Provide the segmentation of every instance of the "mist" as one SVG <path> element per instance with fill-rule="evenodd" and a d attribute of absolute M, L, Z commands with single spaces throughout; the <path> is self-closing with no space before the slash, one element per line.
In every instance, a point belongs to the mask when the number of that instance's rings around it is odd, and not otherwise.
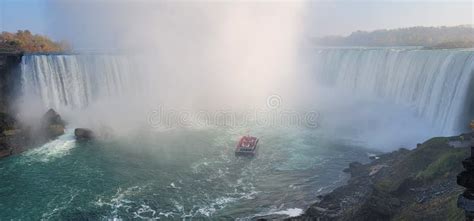
<path fill-rule="evenodd" d="M 300 53 L 304 39 L 304 2 L 197 2 L 105 1 L 49 1 L 52 32 L 71 42 L 76 53 L 84 54 L 106 54 L 125 57 L 129 60 L 130 66 L 125 89 L 116 96 L 100 96 L 86 108 L 72 110 L 59 107 L 59 111 L 77 126 L 91 127 L 95 124 L 104 124 L 114 128 L 129 128 L 123 134 L 134 128 L 146 126 L 150 112 L 162 107 L 168 110 L 194 112 L 204 110 L 208 111 L 223 110 L 239 111 L 266 107 L 267 97 L 274 95 L 282 98 L 285 108 L 297 108 L 305 95 L 301 89 L 306 83 L 303 72 L 305 66 Z M 33 103 L 25 102 L 22 109 L 26 112 L 32 110 Z"/>
<path fill-rule="evenodd" d="M 157 110 L 190 114 L 205 111 L 215 113 L 239 113 L 251 110 L 268 110 L 268 98 L 278 97 L 278 110 L 318 114 L 318 131 L 333 137 L 350 139 L 372 148 L 386 151 L 403 146 L 409 148 L 437 133 L 426 120 L 419 117 L 409 105 L 396 104 L 390 100 L 381 100 L 372 94 L 358 94 L 336 87 L 332 88 L 316 76 L 317 70 L 313 47 L 308 40 L 309 32 L 314 24 L 308 19 L 313 12 L 308 10 L 306 2 L 211 2 L 193 1 L 189 2 L 113 1 L 51 1 L 51 26 L 58 36 L 70 40 L 78 54 L 104 54 L 114 56 L 126 61 L 127 65 L 119 68 L 128 70 L 119 90 L 103 94 L 98 93 L 92 103 L 80 108 L 57 107 L 59 111 L 73 127 L 85 127 L 94 129 L 111 128 L 117 136 L 125 136 L 144 128 L 153 128 L 150 118 L 155 115 Z M 21 106 L 23 116 L 34 115 L 33 111 L 41 107 L 36 98 L 25 97 Z M 99 68 L 89 63 L 95 74 L 101 75 L 106 68 Z M 249 131 L 254 126 L 247 124 Z M 190 117 L 189 121 L 198 120 Z"/>
<path fill-rule="evenodd" d="M 176 107 L 212 107 L 253 105 L 264 102 L 266 96 L 276 93 L 287 93 L 295 90 L 295 75 L 300 67 L 297 55 L 303 28 L 302 22 L 303 2 L 290 3 L 238 2 L 234 3 L 198 2 L 102 1 L 100 2 L 57 2 L 56 7 L 57 16 L 62 18 L 58 28 L 62 33 L 66 31 L 78 51 L 88 51 L 90 47 L 96 50 L 115 51 L 139 56 L 140 73 L 132 73 L 138 75 L 148 95 L 146 103 L 164 103 Z"/>

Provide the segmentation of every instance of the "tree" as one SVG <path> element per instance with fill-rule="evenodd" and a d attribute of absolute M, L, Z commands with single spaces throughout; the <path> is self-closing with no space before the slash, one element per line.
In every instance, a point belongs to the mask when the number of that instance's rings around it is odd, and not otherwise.
<path fill-rule="evenodd" d="M 0 35 L 0 51 L 11 52 L 25 52 L 29 53 L 40 52 L 62 52 L 70 50 L 69 45 L 65 42 L 55 42 L 45 36 L 39 35 L 38 34 L 34 35 L 28 30 L 20 30 L 15 33 L 3 32 Z"/>

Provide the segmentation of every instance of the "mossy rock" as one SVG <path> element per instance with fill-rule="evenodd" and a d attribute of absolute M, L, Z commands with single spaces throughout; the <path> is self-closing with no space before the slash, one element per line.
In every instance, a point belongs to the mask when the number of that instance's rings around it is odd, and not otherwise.
<path fill-rule="evenodd" d="M 398 212 L 391 220 L 397 221 L 422 220 L 438 220 L 442 221 L 446 220 L 453 221 L 460 221 L 465 220 L 464 213 L 462 209 L 457 208 L 457 199 L 458 193 L 454 193 L 447 196 L 437 198 L 437 199 L 425 204 L 420 204 L 415 202 L 411 203 L 406 207 Z"/>
<path fill-rule="evenodd" d="M 414 149 L 405 154 L 402 158 L 395 160 L 391 166 L 388 169 L 387 175 L 386 175 L 375 180 L 375 187 L 380 190 L 391 192 L 397 191 L 402 183 L 407 180 L 422 181 L 428 181 L 453 175 L 461 171 L 462 167 L 461 161 L 469 155 L 467 148 L 454 148 L 449 145 L 449 139 L 445 137 L 437 137 L 428 140 Z"/>
<path fill-rule="evenodd" d="M 419 172 L 415 178 L 428 181 L 438 178 L 448 177 L 449 175 L 453 175 L 453 173 L 459 173 L 462 169 L 461 161 L 468 156 L 469 152 L 465 149 L 454 149 L 441 155 L 437 160 L 433 162 L 424 170 Z"/>

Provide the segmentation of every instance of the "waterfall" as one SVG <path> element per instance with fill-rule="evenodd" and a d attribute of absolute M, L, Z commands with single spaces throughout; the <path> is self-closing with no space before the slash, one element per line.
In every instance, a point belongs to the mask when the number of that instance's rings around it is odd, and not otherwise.
<path fill-rule="evenodd" d="M 354 97 L 369 97 L 407 108 L 418 117 L 430 123 L 439 133 L 444 135 L 457 133 L 467 129 L 465 125 L 468 118 L 473 117 L 474 76 L 474 51 L 457 49 L 449 50 L 432 50 L 389 48 L 320 48 L 312 59 L 316 65 L 318 82 L 339 91 L 348 90 Z M 135 88 L 140 88 L 135 84 L 140 65 L 136 65 L 128 56 L 92 54 L 88 55 L 24 55 L 21 65 L 22 73 L 22 95 L 37 98 L 45 108 L 71 109 L 82 109 L 92 104 L 109 98 L 126 94 Z"/>
<path fill-rule="evenodd" d="M 407 106 L 415 112 L 417 116 L 427 120 L 438 131 L 443 134 L 451 134 L 461 132 L 464 128 L 468 117 L 473 117 L 470 108 L 473 100 L 472 93 L 472 81 L 474 73 L 474 50 L 431 50 L 384 48 L 375 49 L 351 48 L 324 48 L 317 50 L 317 73 L 318 81 L 325 85 L 329 85 L 333 87 L 350 91 L 355 96 L 368 96 L 399 105 Z"/>
<path fill-rule="evenodd" d="M 99 54 L 83 55 L 36 55 L 32 54 L 23 56 L 21 64 L 22 78 L 22 91 L 23 97 L 32 97 L 41 101 L 42 105 L 47 108 L 66 109 L 74 110 L 84 108 L 101 98 L 119 96 L 124 93 L 130 88 L 131 80 L 131 70 L 132 66 L 129 59 L 124 56 L 98 55 Z"/>

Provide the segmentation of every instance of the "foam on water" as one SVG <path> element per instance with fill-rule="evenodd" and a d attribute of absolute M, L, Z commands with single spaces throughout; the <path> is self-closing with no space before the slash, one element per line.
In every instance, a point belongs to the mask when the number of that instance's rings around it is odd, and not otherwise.
<path fill-rule="evenodd" d="M 124 209 L 131 209 L 134 202 L 128 199 L 128 198 L 134 196 L 132 195 L 139 193 L 143 188 L 144 187 L 134 186 L 125 189 L 121 188 L 118 188 L 115 195 L 109 200 L 106 200 L 101 197 L 95 202 L 93 203 L 97 205 L 97 206 L 102 207 L 106 206 L 110 208 L 111 208 L 110 216 L 114 218 L 115 219 L 120 219 L 119 212 L 119 210 Z M 137 210 L 133 215 L 138 216 L 146 210 L 143 206 Z"/>
<path fill-rule="evenodd" d="M 252 220 L 257 217 L 263 217 L 275 215 L 281 215 L 285 217 L 286 218 L 295 217 L 303 214 L 304 212 L 304 210 L 300 208 L 289 208 L 285 209 L 279 208 L 273 208 L 266 212 L 258 213 L 251 217 L 238 218 L 237 220 L 241 221 Z"/>
<path fill-rule="evenodd" d="M 55 159 L 60 158 L 68 154 L 72 148 L 74 148 L 76 144 L 74 136 L 74 131 L 70 129 L 66 129 L 64 134 L 53 140 L 41 146 L 42 147 L 35 148 L 24 153 L 25 158 L 24 159 L 28 161 L 33 161 L 48 162 Z"/>
<path fill-rule="evenodd" d="M 299 208 L 291 208 L 284 210 L 275 212 L 272 214 L 285 215 L 286 215 L 290 217 L 293 217 L 301 215 L 303 212 L 303 210 Z"/>
<path fill-rule="evenodd" d="M 89 144 L 94 148 L 78 148 L 70 151 L 76 145 L 71 131 L 53 142 L 12 159 L 12 161 L 35 160 L 34 174 L 23 174 L 22 180 L 42 180 L 42 186 L 35 185 L 26 188 L 22 200 L 33 198 L 49 202 L 53 201 L 50 206 L 39 207 L 38 212 L 0 212 L 3 217 L 12 217 L 28 218 L 41 216 L 53 219 L 76 219 L 80 217 L 89 217 L 93 219 L 127 220 L 132 219 L 202 219 L 251 218 L 259 214 L 270 214 L 282 216 L 292 216 L 297 214 L 299 208 L 303 208 L 311 203 L 316 197 L 319 188 L 324 187 L 323 192 L 331 190 L 335 186 L 332 181 L 343 181 L 344 175 L 341 171 L 348 163 L 337 160 L 317 162 L 305 159 L 299 152 L 325 157 L 338 156 L 339 153 L 346 154 L 350 161 L 359 160 L 366 155 L 366 151 L 360 151 L 356 154 L 349 153 L 348 149 L 335 150 L 318 146 L 324 143 L 322 139 L 298 130 L 290 131 L 263 130 L 256 129 L 254 133 L 262 134 L 263 140 L 259 155 L 252 159 L 234 157 L 234 145 L 240 132 L 233 130 L 229 132 L 222 129 L 218 131 L 199 132 L 186 130 L 174 138 L 155 137 L 159 142 L 150 144 L 137 142 L 134 151 L 120 148 L 129 147 L 128 143 L 122 144 L 118 142 Z M 13 177 L 30 164 L 13 165 L 5 161 L 0 167 L 3 173 Z M 60 197 L 56 199 L 53 194 L 46 197 L 36 193 L 41 187 L 54 190 L 61 189 Z M 15 184 L 4 179 L 0 191 L 8 194 L 13 193 Z M 75 196 L 70 203 L 69 190 L 75 190 Z M 156 153 L 151 151 L 171 144 L 170 149 L 161 149 Z M 299 160 L 313 166 L 301 166 Z M 185 136 L 189 141 L 180 143 Z M 194 142 L 205 138 L 205 142 Z"/>
<path fill-rule="evenodd" d="M 58 206 L 54 207 L 54 208 L 47 212 L 42 214 L 42 220 L 47 220 L 51 219 L 56 215 L 60 213 L 61 211 L 66 210 L 67 210 L 76 197 L 79 195 L 79 191 L 72 191 L 72 193 L 70 193 L 70 199 L 66 202 L 64 204 L 64 202 Z M 53 202 L 49 202 L 51 203 L 48 203 L 48 207 L 50 207 L 50 204 L 53 204 Z"/>

